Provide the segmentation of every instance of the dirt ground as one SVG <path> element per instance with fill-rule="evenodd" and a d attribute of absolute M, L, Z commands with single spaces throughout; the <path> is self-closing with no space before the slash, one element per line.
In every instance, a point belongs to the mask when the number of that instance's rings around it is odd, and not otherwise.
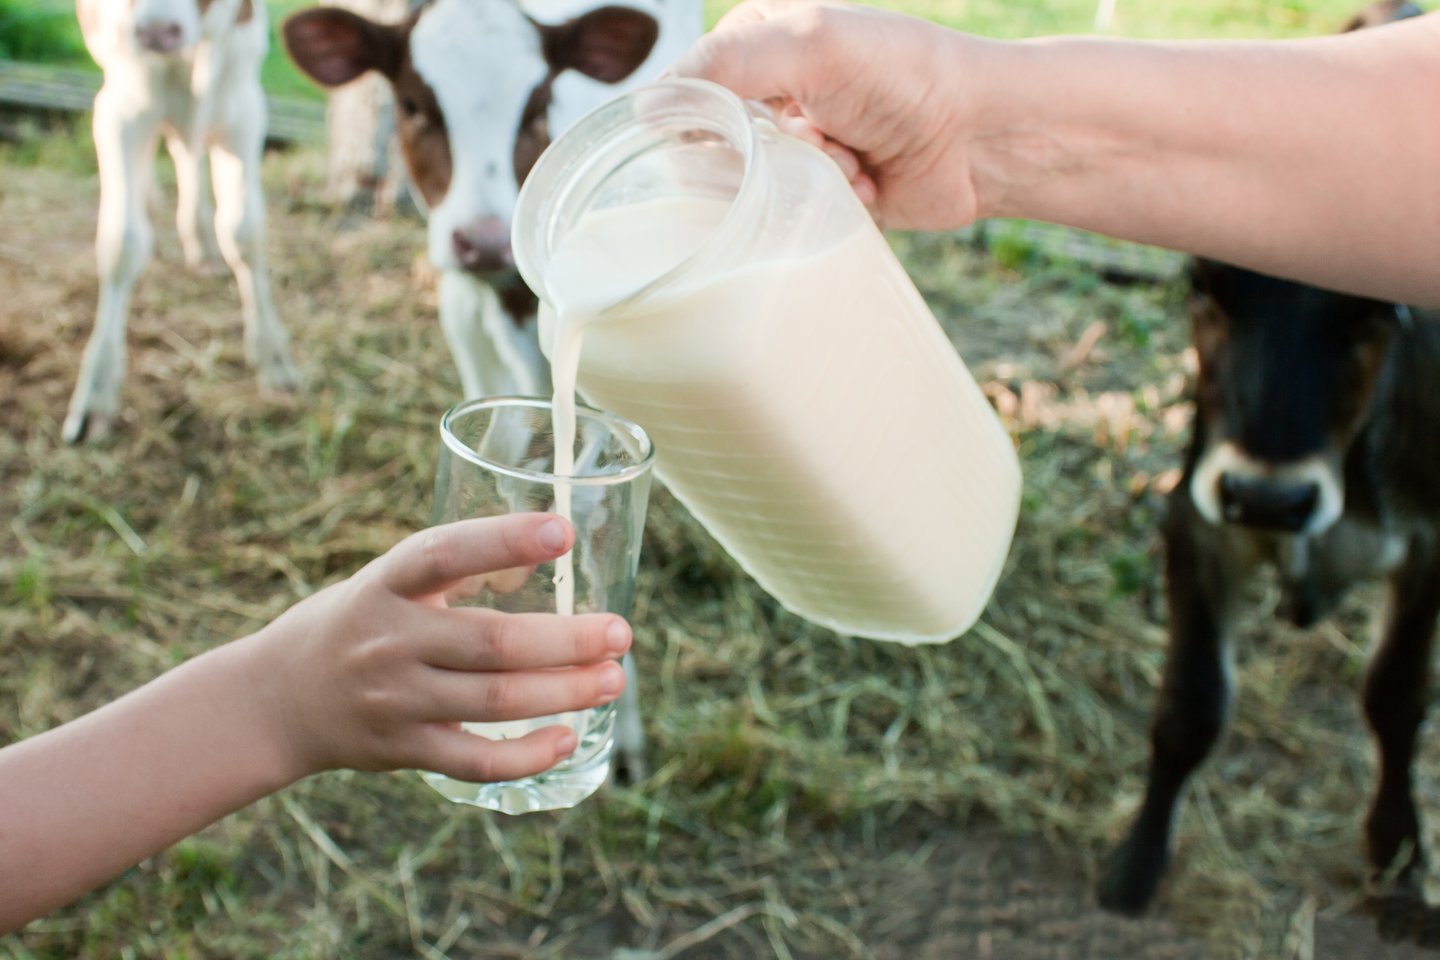
<path fill-rule="evenodd" d="M 1162 910 L 1139 920 L 1116 917 L 1096 908 L 1090 882 L 1094 865 L 1033 838 L 1021 838 L 985 827 L 892 839 L 893 852 L 882 857 L 856 851 L 853 838 L 831 837 L 836 899 L 848 905 L 850 929 L 876 960 L 1217 960 L 1214 944 L 1201 933 L 1184 928 Z M 1329 915 L 1301 903 L 1294 913 L 1267 919 L 1258 957 L 1275 960 L 1424 960 L 1436 954 L 1411 946 L 1382 943 L 1363 911 Z M 727 925 L 747 919 L 752 910 L 740 908 L 709 923 L 671 929 L 660 941 L 668 946 L 654 955 L 617 946 L 637 941 L 624 918 L 585 929 L 575 945 L 576 956 L 620 959 L 676 956 L 700 960 L 750 960 L 771 954 L 765 943 L 750 939 L 720 937 Z"/>
<path fill-rule="evenodd" d="M 1090 891 L 1097 865 L 1086 853 L 984 825 L 918 824 L 913 821 L 903 831 L 862 842 L 845 830 L 811 836 L 830 865 L 830 875 L 811 878 L 836 903 L 837 940 L 852 939 L 879 960 L 1204 960 L 1215 955 L 1202 931 L 1177 923 L 1164 909 L 1143 921 L 1125 921 L 1098 912 Z M 91 252 L 94 181 L 43 168 L 6 168 L 0 192 L 0 367 L 8 368 L 7 382 L 55 401 L 67 396 L 83 339 L 72 318 L 87 311 L 95 290 Z M 571 955 L 626 960 L 668 960 L 672 958 L 757 958 L 772 953 L 751 922 L 766 908 L 749 904 L 690 925 L 676 916 L 639 934 L 633 916 L 622 912 L 581 929 Z M 1382 946 L 1363 911 L 1353 901 L 1347 909 L 1317 908 L 1315 900 L 1300 900 L 1282 915 L 1267 918 L 1262 956 L 1288 960 L 1414 959 L 1424 956 L 1418 949 Z M 173 232 L 161 223 L 158 258 L 142 283 L 141 312 L 160 297 L 207 296 L 226 283 L 185 277 L 178 266 Z M 209 332 L 191 330 L 131 348 L 183 355 L 188 362 L 207 369 L 214 360 L 203 338 L 235 326 L 234 293 L 228 292 Z M 304 258 L 294 239 L 295 224 L 318 213 L 273 202 L 271 229 L 282 257 Z M 52 354 L 37 356 L 35 323 L 66 316 L 65 335 L 43 347 Z M 304 318 L 296 307 L 303 295 L 281 283 L 292 328 L 303 328 Z M 128 397 L 164 372 L 151 365 L 140 382 L 132 376 Z M 0 955 L 28 956 L 15 940 L 0 939 Z M 64 408 L 55 408 L 43 430 L 57 429 Z M 220 376 L 243 379 L 247 374 L 222 364 Z M 145 400 L 140 415 L 161 403 Z M 493 955 L 525 956 L 518 941 L 513 953 Z"/>

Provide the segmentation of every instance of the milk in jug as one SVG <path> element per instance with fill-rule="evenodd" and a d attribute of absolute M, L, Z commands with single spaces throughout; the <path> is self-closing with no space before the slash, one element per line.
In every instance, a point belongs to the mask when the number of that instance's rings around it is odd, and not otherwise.
<path fill-rule="evenodd" d="M 541 299 L 540 336 L 556 385 L 557 444 L 567 390 L 573 384 L 590 404 L 634 420 L 652 435 L 659 478 L 758 583 L 794 613 L 842 633 L 908 643 L 940 642 L 962 634 L 978 618 L 1001 572 L 1016 522 L 1021 482 L 1015 446 L 841 172 L 820 150 L 779 132 L 763 115 L 718 85 L 671 79 L 621 96 L 575 124 L 544 153 L 521 189 L 512 234 L 518 268 Z"/>

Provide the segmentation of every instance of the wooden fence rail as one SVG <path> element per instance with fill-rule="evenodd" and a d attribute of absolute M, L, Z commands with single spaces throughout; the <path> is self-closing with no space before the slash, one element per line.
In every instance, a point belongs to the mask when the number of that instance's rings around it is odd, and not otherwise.
<path fill-rule="evenodd" d="M 36 111 L 72 113 L 89 111 L 101 80 L 99 73 L 87 70 L 0 60 L 0 105 Z M 267 137 L 273 144 L 323 142 L 325 130 L 325 108 L 323 103 L 270 97 L 268 101 L 269 115 Z"/>

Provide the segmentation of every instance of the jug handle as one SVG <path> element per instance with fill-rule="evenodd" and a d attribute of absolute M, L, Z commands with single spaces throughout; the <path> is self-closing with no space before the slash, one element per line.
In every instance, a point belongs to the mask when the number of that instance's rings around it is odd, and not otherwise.
<path fill-rule="evenodd" d="M 744 102 L 755 121 L 766 126 L 768 132 L 779 132 L 778 120 L 774 109 L 764 101 L 747 99 Z"/>

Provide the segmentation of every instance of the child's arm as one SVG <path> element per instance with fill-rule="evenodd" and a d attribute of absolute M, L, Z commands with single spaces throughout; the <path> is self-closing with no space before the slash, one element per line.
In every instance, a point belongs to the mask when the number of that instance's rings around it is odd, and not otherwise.
<path fill-rule="evenodd" d="M 459 720 L 494 721 L 583 709 L 615 699 L 623 685 L 623 671 L 614 661 L 631 643 L 628 624 L 613 615 L 501 614 L 480 608 L 447 608 L 441 599 L 447 586 L 475 574 L 550 561 L 570 547 L 572 531 L 549 515 L 519 515 L 455 523 L 413 535 L 348 579 L 308 598 L 255 634 L 192 659 L 150 683 L 73 722 L 0 750 L 0 934 L 73 899 L 200 828 L 307 775 L 331 768 L 432 770 L 467 780 L 510 780 L 545 770 L 575 749 L 574 733 L 557 725 L 513 741 L 491 742 L 460 731 Z"/>

